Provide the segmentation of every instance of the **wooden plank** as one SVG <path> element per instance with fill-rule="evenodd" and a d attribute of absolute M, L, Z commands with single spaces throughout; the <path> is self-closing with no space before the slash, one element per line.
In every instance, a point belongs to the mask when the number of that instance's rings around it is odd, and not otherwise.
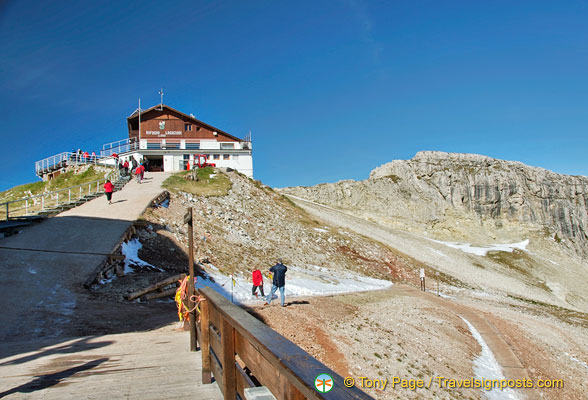
<path fill-rule="evenodd" d="M 298 399 L 302 400 L 306 398 L 294 385 L 289 382 L 287 378 L 279 372 L 278 368 L 274 367 L 271 363 L 246 340 L 238 331 L 235 336 L 235 348 L 238 355 L 245 363 L 255 377 L 262 385 L 267 387 L 277 398 L 289 400 Z"/>
<path fill-rule="evenodd" d="M 224 383 L 223 385 L 224 380 L 222 368 L 219 360 L 213 350 L 210 354 L 211 355 L 210 360 L 211 358 L 211 371 L 215 379 L 215 380 L 221 391 L 224 395 Z"/>
<path fill-rule="evenodd" d="M 342 377 L 311 356 L 302 349 L 279 334 L 240 308 L 232 304 L 220 294 L 210 288 L 205 288 L 200 291 L 214 306 L 226 321 L 268 361 L 272 367 L 276 369 L 308 399 L 373 399 L 356 387 L 350 388 L 345 387 Z M 334 379 L 334 388 L 327 393 L 318 393 L 314 387 L 314 379 L 321 373 L 327 373 Z M 264 385 L 268 387 L 268 382 L 259 381 Z"/>
<path fill-rule="evenodd" d="M 186 274 L 178 274 L 167 278 L 161 281 L 151 285 L 143 289 L 136 291 L 124 296 L 128 300 L 132 300 L 152 291 L 156 290 L 161 287 L 163 287 L 183 279 L 185 278 Z"/>
<path fill-rule="evenodd" d="M 223 354 L 221 358 L 223 373 L 223 392 L 225 399 L 232 400 L 236 400 L 236 382 L 235 351 L 233 327 L 229 321 L 222 317 L 221 324 L 221 341 Z"/>
<path fill-rule="evenodd" d="M 211 324 L 209 327 L 209 342 L 210 346 L 209 347 L 213 349 L 216 355 L 218 356 L 219 360 L 223 360 L 223 349 L 221 339 L 221 335 Z"/>
<path fill-rule="evenodd" d="M 142 300 L 148 300 L 155 299 L 172 296 L 176 293 L 177 289 L 178 288 L 171 288 L 162 292 L 157 292 L 149 293 L 141 297 Z"/>
<path fill-rule="evenodd" d="M 201 314 L 201 321 L 199 325 L 203 328 L 198 333 L 198 337 L 200 341 L 200 346 L 202 354 L 202 382 L 205 384 L 211 384 L 211 371 L 210 348 L 209 349 L 210 341 L 210 332 L 209 309 L 209 302 L 206 300 L 202 300 L 200 304 Z"/>
<path fill-rule="evenodd" d="M 236 388 L 237 392 L 242 399 L 245 399 L 245 394 L 244 389 L 247 388 L 255 387 L 254 383 L 249 377 L 243 369 L 237 365 L 236 384 Z"/>

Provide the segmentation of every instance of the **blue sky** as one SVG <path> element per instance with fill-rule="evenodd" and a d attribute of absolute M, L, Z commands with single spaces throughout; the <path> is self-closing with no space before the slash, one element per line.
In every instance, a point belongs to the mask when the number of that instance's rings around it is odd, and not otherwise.
<path fill-rule="evenodd" d="M 251 129 L 253 138 L 255 178 L 271 186 L 308 185 L 345 179 L 366 179 L 371 169 L 394 159 L 409 159 L 420 149 L 476 153 L 525 163 L 569 174 L 588 175 L 588 3 L 584 1 L 334 1 L 188 1 L 182 2 L 142 1 L 46 1 L 0 1 L 0 106 L 3 111 L 0 154 L 0 190 L 35 180 L 34 161 L 74 148 L 98 151 L 102 144 L 127 137 L 126 118 L 136 107 L 139 96 L 145 108 L 159 103 L 158 88 L 164 87 L 165 103 L 241 138 Z"/>

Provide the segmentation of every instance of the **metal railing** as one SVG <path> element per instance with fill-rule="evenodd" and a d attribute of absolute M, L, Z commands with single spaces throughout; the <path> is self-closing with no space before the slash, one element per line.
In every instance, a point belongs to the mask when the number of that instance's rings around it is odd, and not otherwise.
<path fill-rule="evenodd" d="M 106 157 L 110 156 L 115 153 L 120 154 L 128 152 L 139 149 L 139 141 L 129 138 L 128 139 L 124 139 L 117 141 L 105 144 L 102 146 L 102 150 L 100 151 L 101 157 Z"/>
<path fill-rule="evenodd" d="M 98 164 L 100 160 L 100 156 L 94 156 L 90 155 L 85 157 L 83 153 L 71 152 L 65 152 L 49 157 L 39 161 L 35 162 L 35 168 L 37 176 L 42 176 L 43 174 L 55 171 L 70 165 Z"/>
<path fill-rule="evenodd" d="M 36 215 L 45 211 L 58 209 L 59 207 L 74 203 L 79 201 L 87 196 L 101 192 L 101 187 L 108 179 L 116 181 L 120 179 L 119 170 L 115 168 L 107 177 L 90 182 L 58 190 L 11 201 L 0 203 L 0 218 L 7 221 L 11 218 Z"/>

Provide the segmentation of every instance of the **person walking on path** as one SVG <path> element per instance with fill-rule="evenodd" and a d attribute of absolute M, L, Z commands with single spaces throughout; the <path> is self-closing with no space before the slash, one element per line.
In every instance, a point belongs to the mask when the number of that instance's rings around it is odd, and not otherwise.
<path fill-rule="evenodd" d="M 276 265 L 272 266 L 269 270 L 273 275 L 273 279 L 271 293 L 268 295 L 265 305 L 271 304 L 272 298 L 275 292 L 279 289 L 281 298 L 281 306 L 284 307 L 285 305 L 285 292 L 284 294 L 285 286 L 285 276 L 287 271 L 287 267 L 282 263 L 282 259 L 281 258 L 277 261 Z"/>
<path fill-rule="evenodd" d="M 263 285 L 263 279 L 261 271 L 259 269 L 255 268 L 252 272 L 252 280 L 253 284 L 252 289 L 252 296 L 253 294 L 256 298 L 258 297 L 257 292 L 257 288 L 259 288 L 261 296 L 265 297 Z"/>
<path fill-rule="evenodd" d="M 135 170 L 136 181 L 140 184 L 142 179 L 142 170 L 141 166 L 138 166 Z"/>
<path fill-rule="evenodd" d="M 108 202 L 109 205 L 112 204 L 112 195 L 114 190 L 114 186 L 109 179 L 108 179 L 104 185 L 104 188 L 107 199 L 109 203 Z"/>
<path fill-rule="evenodd" d="M 128 160 L 125 160 L 123 166 L 125 172 L 125 176 L 128 176 L 129 172 L 129 164 Z"/>

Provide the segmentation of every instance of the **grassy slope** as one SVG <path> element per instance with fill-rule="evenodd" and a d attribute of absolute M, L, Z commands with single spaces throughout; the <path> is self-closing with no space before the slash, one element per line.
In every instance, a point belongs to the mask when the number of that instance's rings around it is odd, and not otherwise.
<path fill-rule="evenodd" d="M 207 167 L 189 171 L 184 171 L 171 176 L 163 182 L 162 186 L 167 189 L 176 193 L 180 191 L 200 196 L 225 196 L 231 188 L 231 180 L 224 174 L 219 172 L 215 173 L 212 167 Z M 188 179 L 196 172 L 196 180 Z"/>
<path fill-rule="evenodd" d="M 46 182 L 41 181 L 20 185 L 0 193 L 0 203 L 3 202 L 15 200 L 34 195 L 40 194 L 46 191 L 53 191 L 64 188 L 78 185 L 98 180 L 104 178 L 104 172 L 96 170 L 93 166 L 91 166 L 80 174 L 76 174 L 73 170 L 62 174 L 50 181 Z"/>

